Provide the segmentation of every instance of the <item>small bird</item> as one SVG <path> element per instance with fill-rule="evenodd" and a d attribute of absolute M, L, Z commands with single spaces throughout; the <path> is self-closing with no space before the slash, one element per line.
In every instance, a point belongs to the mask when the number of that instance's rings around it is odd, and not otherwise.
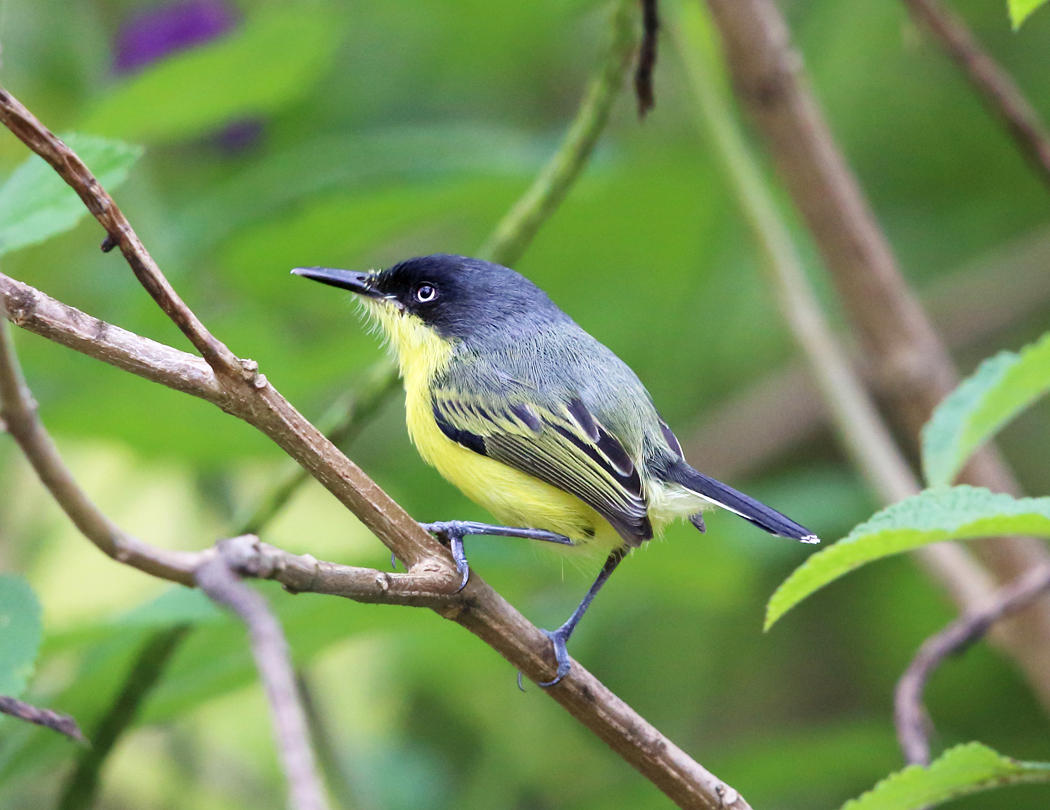
<path fill-rule="evenodd" d="M 292 273 L 355 293 L 384 331 L 396 353 L 406 394 L 406 423 L 411 438 L 423 459 L 507 526 L 453 520 L 421 525 L 449 545 L 465 586 L 470 575 L 462 538 L 472 535 L 505 535 L 600 550 L 608 555 L 595 581 L 568 620 L 554 631 L 544 631 L 551 640 L 557 666 L 554 678 L 540 684 L 549 687 L 561 681 L 572 668 L 566 645 L 584 612 L 622 559 L 676 518 L 687 518 L 703 533 L 702 509 L 716 504 L 771 533 L 806 543 L 819 543 L 818 536 L 779 512 L 694 469 L 685 460 L 679 441 L 655 408 L 650 395 L 633 371 L 612 352 L 580 327 L 532 282 L 508 267 L 464 256 L 438 254 L 405 260 L 385 270 L 361 272 L 319 267 L 295 268 Z"/>

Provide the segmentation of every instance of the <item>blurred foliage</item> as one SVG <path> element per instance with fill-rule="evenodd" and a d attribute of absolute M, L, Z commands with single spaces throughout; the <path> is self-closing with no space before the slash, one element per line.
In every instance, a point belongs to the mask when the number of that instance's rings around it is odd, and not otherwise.
<path fill-rule="evenodd" d="M 314 418 L 365 374 L 382 352 L 345 299 L 287 276 L 296 264 L 369 268 L 428 251 L 473 253 L 540 168 L 572 117 L 607 30 L 605 5 L 593 0 L 492 5 L 480 2 L 224 3 L 238 21 L 222 38 L 175 53 L 131 76 L 116 74 L 116 44 L 129 20 L 157 7 L 138 0 L 16 0 L 0 16 L 5 84 L 53 129 L 146 143 L 147 149 L 115 196 L 185 300 L 238 355 L 253 357 L 291 401 Z M 900 765 L 891 719 L 892 685 L 921 641 L 951 618 L 948 602 L 903 558 L 865 567 L 800 605 L 768 636 L 761 633 L 762 605 L 807 552 L 719 513 L 703 537 L 685 525 L 635 554 L 610 583 L 574 641 L 573 654 L 658 727 L 762 809 L 836 807 Z M 633 366 L 682 438 L 726 397 L 794 356 L 794 347 L 757 272 L 755 254 L 698 130 L 680 66 L 667 46 L 656 69 L 657 108 L 640 124 L 626 95 L 584 175 L 517 265 L 584 326 Z M 520 695 L 510 666 L 463 630 L 424 611 L 361 605 L 262 586 L 280 615 L 335 747 L 338 779 L 361 808 L 639 808 L 667 806 L 663 797 L 534 687 Z M 104 559 L 72 531 L 8 442 L 0 442 L 0 561 L 27 576 L 43 603 L 46 634 L 28 698 L 76 717 L 90 737 L 150 634 L 182 622 L 194 627 L 105 767 L 99 807 L 279 808 L 283 795 L 263 700 L 241 629 L 193 593 L 167 587 Z M 911 278 L 919 290 L 995 253 L 985 272 L 1008 281 L 1014 245 L 1047 226 L 1047 192 L 942 53 L 914 29 L 901 3 L 784 2 L 825 110 Z M 283 468 L 280 450 L 219 410 L 20 333 L 17 344 L 42 415 L 93 498 L 123 527 L 165 547 L 203 547 L 226 533 Z M 982 644 L 940 671 L 927 692 L 941 747 L 975 738 L 1026 760 L 1050 760 L 1046 718 L 1010 663 Z M 85 220 L 67 234 L 4 257 L 3 271 L 99 317 L 180 347 L 187 343 L 137 285 L 119 256 L 100 254 L 98 225 Z M 828 436 L 775 456 L 740 486 L 834 538 L 872 512 L 870 499 Z M 496 538 L 471 545 L 473 567 L 541 627 L 561 622 L 594 574 L 527 544 Z M 413 514 L 424 520 L 486 517 L 421 463 L 407 441 L 396 396 L 352 445 L 351 455 Z M 388 566 L 385 549 L 318 486 L 308 483 L 263 535 L 289 550 L 360 565 Z M 78 753 L 48 731 L 8 722 L 0 739 L 0 804 L 50 807 Z M 999 4 L 960 0 L 952 5 L 1049 118 L 1045 65 L 1050 16 L 1037 13 L 1014 35 Z M 1006 428 L 999 438 L 1030 492 L 1050 492 L 1048 409 L 1043 401 Z M 958 357 L 965 370 L 1001 347 L 1023 345 L 1045 332 L 1050 303 Z M 1029 786 L 1004 793 L 1017 810 L 1046 807 L 1047 787 Z M 27 157 L 14 137 L 1 136 L 0 173 L 8 177 Z M 953 808 L 1000 808 L 1001 796 L 961 798 Z M 808 268 L 829 302 L 819 264 Z M 798 230 L 804 256 L 816 254 Z"/>

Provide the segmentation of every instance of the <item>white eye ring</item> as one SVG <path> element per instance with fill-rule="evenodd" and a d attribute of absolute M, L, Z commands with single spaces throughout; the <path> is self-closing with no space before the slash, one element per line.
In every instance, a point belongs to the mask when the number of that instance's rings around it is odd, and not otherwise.
<path fill-rule="evenodd" d="M 416 288 L 415 295 L 417 301 L 424 303 L 428 303 L 436 299 L 438 295 L 437 288 L 431 284 L 427 283 L 423 283 Z"/>

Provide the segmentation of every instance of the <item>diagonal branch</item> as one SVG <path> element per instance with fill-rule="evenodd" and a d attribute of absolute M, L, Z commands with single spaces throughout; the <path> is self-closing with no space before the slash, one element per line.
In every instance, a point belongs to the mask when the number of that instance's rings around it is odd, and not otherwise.
<path fill-rule="evenodd" d="M 317 561 L 308 555 L 292 555 L 247 536 L 229 541 L 223 552 L 241 574 L 276 579 L 290 590 L 333 594 L 365 602 L 427 606 L 465 627 L 500 653 L 518 670 L 535 681 L 550 679 L 552 671 L 548 638 L 474 574 L 462 593 L 450 597 L 459 580 L 446 557 L 426 557 L 404 574 L 392 574 Z M 579 663 L 574 663 L 571 673 L 548 694 L 681 807 L 717 810 L 746 810 L 748 803 L 734 790 L 698 764 L 603 685 Z M 27 308 L 22 325 L 87 354 L 179 390 L 185 390 L 185 381 L 178 378 L 179 359 L 195 359 L 169 347 L 165 353 L 157 353 L 157 343 L 111 326 L 99 330 L 98 344 L 72 339 L 91 318 L 78 310 L 58 304 L 42 293 L 0 274 L 0 301 L 41 302 L 49 317 L 37 319 L 34 306 Z M 156 552 L 163 556 L 177 554 L 179 563 L 166 577 L 161 570 L 149 572 L 182 583 L 215 552 Z M 238 400 L 225 403 L 237 417 Z M 147 555 L 142 571 L 157 564 Z M 139 553 L 145 556 L 149 548 L 139 541 Z M 205 389 L 200 389 L 200 395 L 214 402 Z"/>
<path fill-rule="evenodd" d="M 49 163 L 60 177 L 75 190 L 88 209 L 106 230 L 108 236 L 103 249 L 119 246 L 134 274 L 152 297 L 217 372 L 232 374 L 240 371 L 240 362 L 229 349 L 209 332 L 173 289 L 143 245 L 120 209 L 75 152 L 39 122 L 34 115 L 4 89 L 0 87 L 0 121 L 33 151 Z"/>
<path fill-rule="evenodd" d="M 84 737 L 75 719 L 71 716 L 47 709 L 43 709 L 12 697 L 0 696 L 0 713 L 15 717 L 21 720 L 45 727 L 64 735 L 77 742 L 86 742 Z"/>
<path fill-rule="evenodd" d="M 200 384 L 192 391 L 259 429 L 313 475 L 368 526 L 413 572 L 432 573 L 431 582 L 453 583 L 454 571 L 449 553 L 297 411 L 258 373 L 228 374 L 219 372 L 212 376 L 219 390 Z M 698 764 L 610 691 L 578 663 L 567 678 L 547 693 L 681 807 L 742 810 L 750 807 L 740 794 Z M 434 606 L 439 614 L 460 624 L 494 648 L 526 676 L 536 681 L 550 679 L 552 668 L 549 639 L 475 574 L 461 593 Z M 97 340 L 106 350 L 96 350 L 92 342 L 74 338 L 92 318 L 67 308 L 51 306 L 45 328 L 79 350 L 184 391 L 191 386 L 174 367 L 157 361 L 157 345 L 143 340 L 125 331 L 113 338 L 108 329 L 100 329 Z M 176 558 L 165 578 L 182 581 L 208 559 L 209 552 L 163 552 Z M 21 295 L 21 301 L 41 302 L 43 295 L 0 275 L 0 301 Z M 104 191 L 86 184 L 82 175 L 71 175 L 79 195 L 98 208 Z M 35 147 L 40 140 L 54 148 L 55 137 L 39 126 L 25 142 Z M 42 326 L 27 303 L 20 317 L 25 326 Z M 132 241 L 127 248 L 137 262 L 145 261 Z M 171 348 L 162 353 L 165 361 L 179 358 Z M 8 391 L 22 391 L 20 379 Z M 287 573 L 280 568 L 274 575 L 279 579 Z"/>
<path fill-rule="evenodd" d="M 935 0 L 903 0 L 914 18 L 927 27 L 966 76 L 987 107 L 1004 125 L 1022 154 L 1033 166 L 1044 183 L 1050 184 L 1050 137 L 1035 110 L 1026 99 L 1008 72 L 992 58 L 958 16 Z"/>

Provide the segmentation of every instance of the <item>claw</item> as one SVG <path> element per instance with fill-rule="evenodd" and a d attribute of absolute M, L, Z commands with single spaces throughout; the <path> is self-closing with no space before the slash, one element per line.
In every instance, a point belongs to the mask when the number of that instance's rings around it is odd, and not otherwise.
<path fill-rule="evenodd" d="M 468 583 L 470 573 L 469 564 L 466 558 L 462 537 L 460 534 L 454 534 L 450 532 L 448 536 L 450 549 L 452 555 L 456 565 L 457 571 L 461 574 L 462 580 L 455 593 L 462 591 Z"/>
<path fill-rule="evenodd" d="M 550 681 L 538 682 L 541 687 L 548 688 L 557 684 L 571 671 L 571 663 L 566 646 L 568 635 L 562 627 L 554 631 L 543 630 L 544 634 L 551 640 L 554 650 L 557 669 L 555 677 Z"/>

